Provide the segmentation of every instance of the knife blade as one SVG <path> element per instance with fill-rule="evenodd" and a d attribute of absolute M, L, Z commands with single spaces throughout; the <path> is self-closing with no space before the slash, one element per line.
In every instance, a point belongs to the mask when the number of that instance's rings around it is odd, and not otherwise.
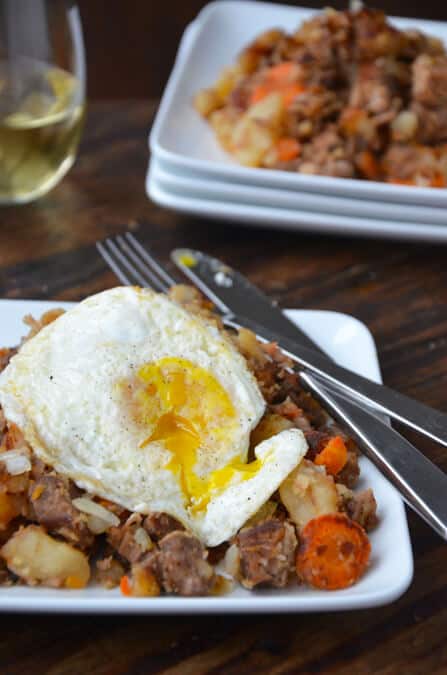
<path fill-rule="evenodd" d="M 285 336 L 298 341 L 309 348 L 324 353 L 309 336 L 298 326 L 287 318 L 277 304 L 264 294 L 244 276 L 218 259 L 193 249 L 182 248 L 173 250 L 170 256 L 176 265 L 213 303 L 226 316 L 237 315 L 242 316 L 247 313 L 263 325 L 271 328 Z"/>
<path fill-rule="evenodd" d="M 227 319 L 232 318 L 235 326 L 245 326 L 266 340 L 277 342 L 284 352 L 303 368 L 313 374 L 324 387 L 330 385 L 368 406 L 372 406 L 381 412 L 441 444 L 447 447 L 447 415 L 385 386 L 372 381 L 336 364 L 314 346 L 310 347 L 297 340 L 295 326 L 282 315 L 281 310 L 273 305 L 269 300 L 261 302 L 262 294 L 258 289 L 252 294 L 249 282 L 228 266 L 212 258 L 208 266 L 206 254 L 190 249 L 176 249 L 172 255 L 173 261 L 195 285 L 201 288 L 223 314 L 227 314 Z M 295 335 L 291 334 L 291 325 L 295 328 Z M 278 317 L 278 323 L 274 323 L 273 316 Z M 280 329 L 284 327 L 287 335 Z M 239 281 L 243 285 L 239 289 Z"/>

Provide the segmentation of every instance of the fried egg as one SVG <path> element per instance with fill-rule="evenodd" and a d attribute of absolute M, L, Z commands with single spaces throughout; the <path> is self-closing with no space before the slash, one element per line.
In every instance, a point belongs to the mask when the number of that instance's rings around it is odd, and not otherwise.
<path fill-rule="evenodd" d="M 134 512 L 163 511 L 178 519 L 207 545 L 214 546 L 230 538 L 258 510 L 305 455 L 307 447 L 303 434 L 295 429 L 284 431 L 256 446 L 253 461 L 247 462 L 250 434 L 262 416 L 266 405 L 258 386 L 245 361 L 232 343 L 214 324 L 192 314 L 165 296 L 145 289 L 119 287 L 91 297 L 74 307 L 25 343 L 0 376 L 0 401 L 7 420 L 19 426 L 37 456 L 90 493 L 111 500 Z"/>

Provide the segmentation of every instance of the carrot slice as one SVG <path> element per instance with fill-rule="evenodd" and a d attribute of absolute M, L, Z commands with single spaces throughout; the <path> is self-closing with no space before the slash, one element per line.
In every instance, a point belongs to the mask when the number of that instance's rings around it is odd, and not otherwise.
<path fill-rule="evenodd" d="M 284 104 L 287 108 L 299 94 L 303 93 L 305 87 L 296 81 L 297 75 L 297 67 L 295 63 L 291 62 L 283 62 L 266 70 L 263 75 L 260 84 L 255 87 L 251 94 L 250 101 L 250 105 L 257 103 L 265 98 L 270 94 L 274 92 L 280 93 L 283 99 Z"/>
<path fill-rule="evenodd" d="M 371 546 L 368 538 L 362 527 L 342 514 L 326 514 L 313 519 L 306 524 L 301 533 L 301 542 L 296 559 L 296 568 L 298 577 L 311 586 L 319 589 L 332 590 L 343 589 L 356 583 L 366 570 L 369 561 Z"/>
<path fill-rule="evenodd" d="M 131 586 L 130 585 L 129 578 L 126 574 L 121 577 L 120 584 L 120 589 L 122 594 L 128 596 L 132 594 Z"/>
<path fill-rule="evenodd" d="M 276 147 L 279 161 L 286 162 L 294 159 L 299 156 L 301 151 L 301 147 L 297 140 L 291 137 L 283 137 L 278 140 Z"/>
<path fill-rule="evenodd" d="M 371 180 L 378 179 L 380 175 L 380 167 L 378 162 L 376 158 L 371 151 L 366 150 L 359 153 L 357 159 L 357 163 L 358 167 L 365 177 Z"/>
<path fill-rule="evenodd" d="M 342 470 L 346 463 L 348 458 L 348 452 L 345 444 L 343 440 L 339 435 L 330 439 L 319 454 L 315 458 L 314 463 L 318 465 L 324 465 L 328 473 L 332 475 L 336 475 Z"/>

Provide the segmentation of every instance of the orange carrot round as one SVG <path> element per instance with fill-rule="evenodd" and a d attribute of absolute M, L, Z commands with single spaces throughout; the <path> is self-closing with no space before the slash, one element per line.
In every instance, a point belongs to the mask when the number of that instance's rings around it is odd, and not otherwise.
<path fill-rule="evenodd" d="M 348 587 L 356 583 L 365 571 L 369 561 L 371 546 L 368 538 L 362 527 L 343 514 L 326 514 L 313 519 L 303 528 L 300 538 L 301 542 L 296 559 L 296 568 L 298 576 L 301 580 L 313 587 L 326 590 L 336 590 Z"/>
<path fill-rule="evenodd" d="M 132 593 L 130 585 L 129 578 L 126 574 L 121 577 L 120 584 L 120 589 L 122 594 L 126 596 L 130 596 Z"/>
<path fill-rule="evenodd" d="M 329 440 L 320 453 L 316 457 L 314 461 L 315 464 L 325 466 L 328 474 L 337 475 L 342 470 L 346 463 L 348 458 L 348 454 L 346 446 L 343 440 L 340 436 L 335 436 Z"/>
<path fill-rule="evenodd" d="M 291 137 L 281 137 L 277 142 L 276 147 L 279 161 L 284 162 L 290 161 L 298 157 L 301 151 L 301 147 L 298 141 Z"/>

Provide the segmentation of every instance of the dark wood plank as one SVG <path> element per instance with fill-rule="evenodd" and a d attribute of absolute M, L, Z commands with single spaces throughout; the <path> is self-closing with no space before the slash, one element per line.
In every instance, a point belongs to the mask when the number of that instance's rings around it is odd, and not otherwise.
<path fill-rule="evenodd" d="M 317 236 L 240 227 L 183 217 L 151 205 L 144 192 L 144 176 L 148 159 L 146 138 L 155 103 L 124 102 L 91 106 L 79 160 L 69 175 L 51 194 L 33 205 L 0 210 L 0 297 L 78 299 L 117 283 L 95 252 L 94 240 L 138 225 L 138 234 L 165 262 L 173 246 L 192 245 L 227 259 L 287 306 L 326 309 L 352 313 L 369 326 L 376 339 L 385 382 L 446 411 L 447 349 L 447 270 L 444 246 Z M 13 675 L 50 673 L 54 675 L 102 674 L 239 675 L 250 673 L 366 673 L 415 675 L 447 672 L 446 630 L 447 626 L 447 548 L 417 517 L 409 517 L 416 562 L 414 583 L 403 597 L 388 607 L 334 615 L 284 616 L 178 617 L 4 616 L 0 618 L 0 672 Z M 421 444 L 446 469 L 446 451 Z"/>

